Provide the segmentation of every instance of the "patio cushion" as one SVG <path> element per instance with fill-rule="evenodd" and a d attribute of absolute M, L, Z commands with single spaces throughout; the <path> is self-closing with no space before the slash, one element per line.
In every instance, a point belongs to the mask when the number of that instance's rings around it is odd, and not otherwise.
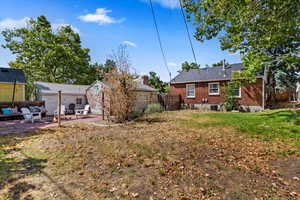
<path fill-rule="evenodd" d="M 47 111 L 44 106 L 39 106 L 41 107 L 38 107 L 42 113 L 46 113 Z"/>
<path fill-rule="evenodd" d="M 42 112 L 41 111 L 41 109 L 39 107 L 35 106 L 30 106 L 29 108 L 32 113 Z"/>
<path fill-rule="evenodd" d="M 16 108 L 11 108 L 11 113 L 14 114 L 18 114 L 18 109 Z"/>
<path fill-rule="evenodd" d="M 12 114 L 11 109 L 12 108 L 3 108 L 1 109 L 2 111 L 3 116 L 4 115 L 8 115 Z"/>

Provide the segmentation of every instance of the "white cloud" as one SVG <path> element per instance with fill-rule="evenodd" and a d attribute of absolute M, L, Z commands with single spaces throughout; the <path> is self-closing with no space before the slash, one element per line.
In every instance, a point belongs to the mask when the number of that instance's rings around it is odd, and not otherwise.
<path fill-rule="evenodd" d="M 175 8 L 179 8 L 180 6 L 180 4 L 178 0 L 151 0 L 154 2 L 159 4 L 164 7 L 173 9 Z M 149 1 L 147 0 L 141 0 L 147 3 L 149 3 Z"/>
<path fill-rule="evenodd" d="M 171 62 L 169 62 L 167 63 L 169 67 L 178 67 L 179 65 L 177 63 Z"/>
<path fill-rule="evenodd" d="M 9 29 L 21 28 L 25 27 L 30 19 L 29 17 L 25 17 L 25 18 L 17 20 L 9 18 L 5 19 L 1 21 L 0 22 L 0 30 Z M 62 27 L 67 26 L 71 26 L 71 27 L 76 33 L 80 33 L 79 29 L 69 24 L 65 24 L 61 23 L 62 24 L 52 24 L 52 28 L 55 30 L 57 30 Z"/>
<path fill-rule="evenodd" d="M 0 22 L 0 30 L 9 29 L 20 28 L 25 27 L 28 22 L 31 19 L 27 17 L 26 17 L 25 18 L 17 20 L 9 18 L 5 19 L 1 21 Z"/>
<path fill-rule="evenodd" d="M 130 46 L 135 47 L 138 46 L 134 43 L 130 41 L 123 41 L 124 44 Z"/>
<path fill-rule="evenodd" d="M 111 24 L 124 22 L 125 18 L 120 19 L 116 19 L 112 17 L 108 16 L 108 13 L 111 13 L 112 11 L 105 8 L 100 8 L 96 9 L 96 14 L 90 14 L 79 16 L 79 19 L 85 22 L 91 22 L 98 23 L 100 25 Z"/>
<path fill-rule="evenodd" d="M 78 33 L 79 35 L 80 31 L 78 28 L 77 28 L 69 24 L 52 24 L 53 29 L 56 30 L 60 29 L 61 28 L 66 26 L 70 26 L 74 32 Z"/>

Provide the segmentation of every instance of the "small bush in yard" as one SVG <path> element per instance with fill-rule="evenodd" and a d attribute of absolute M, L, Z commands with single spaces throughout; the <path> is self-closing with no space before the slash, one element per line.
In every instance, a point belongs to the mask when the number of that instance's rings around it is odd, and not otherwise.
<path fill-rule="evenodd" d="M 134 109 L 134 111 L 130 113 L 130 118 L 133 119 L 141 117 L 144 113 L 142 109 Z"/>
<path fill-rule="evenodd" d="M 164 110 L 162 106 L 159 104 L 151 104 L 149 105 L 148 106 L 146 110 L 145 109 L 145 114 L 150 114 L 154 113 L 161 112 Z"/>
<path fill-rule="evenodd" d="M 225 86 L 224 91 L 225 95 L 224 96 L 224 101 L 223 108 L 227 111 L 238 110 L 238 100 L 236 96 L 235 95 L 235 90 L 240 87 L 240 83 L 237 81 L 231 81 Z"/>

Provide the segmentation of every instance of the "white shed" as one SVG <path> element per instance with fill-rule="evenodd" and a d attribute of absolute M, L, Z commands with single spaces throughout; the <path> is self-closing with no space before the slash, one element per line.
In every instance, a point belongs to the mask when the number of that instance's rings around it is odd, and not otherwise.
<path fill-rule="evenodd" d="M 91 113 L 96 114 L 102 114 L 102 93 L 105 86 L 101 81 L 96 81 L 88 88 L 86 93 L 87 97 L 90 107 Z"/>
<path fill-rule="evenodd" d="M 57 108 L 58 98 L 58 91 L 62 91 L 62 104 L 63 106 L 64 104 L 67 109 L 70 105 L 70 104 L 74 104 L 78 108 L 82 108 L 87 102 L 86 93 L 86 89 L 90 86 L 86 85 L 82 85 L 62 84 L 55 83 L 41 82 L 35 82 L 38 92 L 38 96 L 37 100 L 44 101 L 45 101 L 45 106 L 48 115 L 52 115 Z"/>
<path fill-rule="evenodd" d="M 136 88 L 132 91 L 136 93 L 136 97 L 135 108 L 143 110 L 145 110 L 149 104 L 153 104 L 158 103 L 158 91 L 148 85 L 148 77 L 144 76 L 135 80 L 136 84 Z M 88 88 L 86 93 L 87 97 L 90 107 L 92 113 L 95 114 L 102 114 L 102 95 L 104 90 L 103 90 L 106 86 L 103 82 L 99 81 L 97 81 Z M 104 100 L 105 98 L 105 93 L 104 95 Z"/>

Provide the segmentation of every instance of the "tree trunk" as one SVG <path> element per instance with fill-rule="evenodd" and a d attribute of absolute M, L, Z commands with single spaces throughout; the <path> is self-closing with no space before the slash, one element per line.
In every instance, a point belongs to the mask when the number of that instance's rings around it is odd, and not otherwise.
<path fill-rule="evenodd" d="M 275 79 L 274 75 L 270 69 L 268 72 L 267 79 L 267 83 L 268 85 L 266 102 L 267 106 L 271 106 L 271 107 L 275 105 L 277 103 L 276 94 L 276 88 L 275 88 L 276 86 Z"/>

